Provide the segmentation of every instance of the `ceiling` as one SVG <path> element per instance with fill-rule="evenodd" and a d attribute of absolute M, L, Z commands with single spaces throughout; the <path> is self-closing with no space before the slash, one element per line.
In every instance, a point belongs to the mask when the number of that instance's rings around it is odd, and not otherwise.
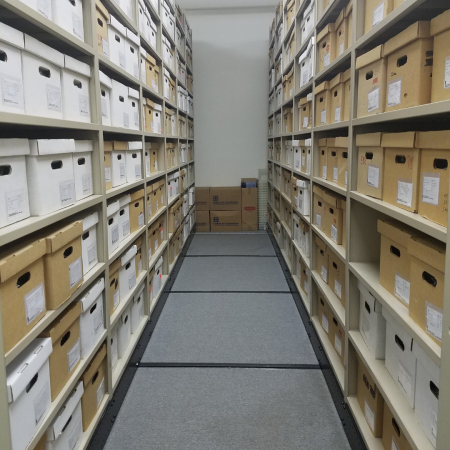
<path fill-rule="evenodd" d="M 177 0 L 177 2 L 181 7 L 181 8 L 186 10 L 193 9 L 213 9 L 232 8 L 267 7 L 272 7 L 275 11 L 275 7 L 279 2 L 275 0 Z"/>

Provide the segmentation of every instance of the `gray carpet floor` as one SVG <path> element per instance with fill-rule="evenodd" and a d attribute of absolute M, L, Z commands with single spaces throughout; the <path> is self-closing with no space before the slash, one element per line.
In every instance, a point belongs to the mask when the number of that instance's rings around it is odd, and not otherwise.
<path fill-rule="evenodd" d="M 317 360 L 291 294 L 199 294 L 170 294 L 142 359 L 143 362 L 212 363 L 263 364 L 317 364 Z"/>
<path fill-rule="evenodd" d="M 248 369 L 140 368 L 136 374 L 105 446 L 105 450 L 146 450 L 150 449 L 167 450 L 317 450 L 351 450 L 322 374 L 319 370 L 282 370 Z"/>
<path fill-rule="evenodd" d="M 270 258 L 224 257 L 201 257 L 197 258 L 185 258 L 173 287 L 172 291 L 248 291 L 269 292 L 280 291 L 288 293 L 289 289 L 279 262 L 277 258 Z"/>
<path fill-rule="evenodd" d="M 269 236 L 265 233 L 261 234 L 235 235 L 228 234 L 210 235 L 205 234 L 201 235 L 195 234 L 186 255 L 191 256 L 199 256 L 222 255 L 227 256 L 231 255 L 256 256 L 275 256 L 275 252 L 271 243 Z"/>

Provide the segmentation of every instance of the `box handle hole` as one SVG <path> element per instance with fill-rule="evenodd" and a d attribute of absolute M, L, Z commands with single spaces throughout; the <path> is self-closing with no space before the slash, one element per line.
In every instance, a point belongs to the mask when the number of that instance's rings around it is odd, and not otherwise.
<path fill-rule="evenodd" d="M 396 163 L 399 164 L 405 164 L 406 162 L 406 157 L 402 155 L 396 155 L 395 160 Z"/>
<path fill-rule="evenodd" d="M 61 347 L 64 346 L 64 345 L 69 339 L 71 335 L 71 333 L 69 330 L 63 337 L 61 340 Z"/>
<path fill-rule="evenodd" d="M 45 68 L 41 66 L 39 68 L 39 72 L 41 76 L 43 76 L 47 78 L 51 78 L 51 74 L 50 70 Z"/>
<path fill-rule="evenodd" d="M 432 393 L 436 398 L 437 399 L 439 399 L 439 389 L 433 381 L 430 381 L 430 390 Z"/>
<path fill-rule="evenodd" d="M 437 285 L 437 281 L 436 278 L 429 273 L 425 271 L 422 274 L 422 278 L 428 283 L 434 287 L 438 286 Z"/>
<path fill-rule="evenodd" d="M 57 161 L 52 161 L 51 166 L 52 170 L 54 170 L 61 169 L 63 166 L 63 164 L 61 160 Z"/>
<path fill-rule="evenodd" d="M 405 65 L 407 63 L 407 59 L 408 59 L 406 55 L 404 56 L 403 56 L 399 58 L 398 57 L 397 63 L 397 67 L 401 67 Z"/>
<path fill-rule="evenodd" d="M 448 168 L 448 160 L 444 159 L 438 159 L 437 157 L 434 161 L 433 165 L 435 169 L 439 169 L 444 170 Z"/>
<path fill-rule="evenodd" d="M 395 335 L 395 341 L 399 348 L 403 351 L 405 351 L 405 347 L 403 341 L 397 336 L 399 335 Z"/>
<path fill-rule="evenodd" d="M 20 288 L 30 280 L 31 276 L 30 272 L 27 272 L 19 277 L 17 280 L 16 284 L 17 288 Z"/>
<path fill-rule="evenodd" d="M 26 393 L 29 393 L 38 380 L 38 378 L 39 374 L 37 372 L 36 374 L 30 381 L 26 387 Z"/>
<path fill-rule="evenodd" d="M 9 175 L 12 173 L 12 167 L 9 165 L 0 165 L 0 176 L 4 176 Z"/>
<path fill-rule="evenodd" d="M 66 250 L 65 249 L 63 256 L 64 254 L 64 258 L 66 258 L 70 256 L 73 252 L 73 246 L 68 247 Z"/>
<path fill-rule="evenodd" d="M 399 249 L 391 245 L 390 248 L 390 252 L 396 256 L 399 257 L 401 256 L 401 253 Z"/>

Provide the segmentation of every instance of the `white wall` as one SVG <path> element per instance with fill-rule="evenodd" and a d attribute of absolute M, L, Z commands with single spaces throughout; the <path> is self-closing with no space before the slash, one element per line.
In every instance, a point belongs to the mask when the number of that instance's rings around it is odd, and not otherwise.
<path fill-rule="evenodd" d="M 195 138 L 194 142 L 196 179 L 196 186 L 235 186 L 240 184 L 240 179 L 246 177 L 257 177 L 259 168 L 267 168 L 268 65 L 269 27 L 274 17 L 275 3 L 270 7 L 213 9 L 216 5 L 224 6 L 227 2 L 218 2 L 195 0 L 180 0 L 180 6 L 186 8 L 190 6 L 194 8 L 206 3 L 209 9 L 186 10 L 189 23 L 193 31 L 194 99 L 195 118 L 194 122 Z M 257 0 L 247 1 L 244 5 L 255 4 Z"/>

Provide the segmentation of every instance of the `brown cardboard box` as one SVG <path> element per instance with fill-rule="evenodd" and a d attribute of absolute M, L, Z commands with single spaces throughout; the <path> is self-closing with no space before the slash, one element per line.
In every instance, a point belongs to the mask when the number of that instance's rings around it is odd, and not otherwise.
<path fill-rule="evenodd" d="M 287 170 L 283 169 L 283 181 L 282 190 L 289 198 L 291 195 L 291 172 Z"/>
<path fill-rule="evenodd" d="M 293 129 L 293 111 L 291 108 L 287 108 L 283 110 L 284 122 L 284 132 L 287 133 L 292 133 Z"/>
<path fill-rule="evenodd" d="M 109 58 L 108 31 L 108 23 L 110 18 L 107 10 L 99 0 L 96 0 L 96 11 L 97 33 L 97 42 L 98 52 L 103 55 L 106 49 L 106 56 Z"/>
<path fill-rule="evenodd" d="M 330 309 L 329 339 L 331 343 L 340 357 L 342 365 L 345 366 L 345 330 L 334 315 Z"/>
<path fill-rule="evenodd" d="M 153 186 L 152 184 L 148 184 L 147 187 L 147 216 L 148 214 L 147 222 L 150 222 L 155 212 L 153 210 L 152 204 L 153 190 Z"/>
<path fill-rule="evenodd" d="M 328 248 L 329 262 L 329 285 L 340 301 L 345 308 L 345 265 L 342 261 L 333 251 Z"/>
<path fill-rule="evenodd" d="M 173 206 L 169 208 L 169 212 L 168 214 L 169 218 L 169 222 L 168 227 L 169 233 L 174 233 L 177 229 L 179 224 L 178 217 L 178 213 L 176 205 L 173 205 Z"/>
<path fill-rule="evenodd" d="M 315 88 L 314 92 L 315 98 L 315 127 L 323 125 L 330 124 L 331 108 L 331 95 L 329 89 L 329 82 L 325 81 Z"/>
<path fill-rule="evenodd" d="M 44 257 L 44 267 L 46 299 L 47 308 L 51 310 L 55 310 L 68 299 L 83 282 L 81 236 L 83 229 L 82 221 L 76 221 L 46 236 L 46 254 Z"/>
<path fill-rule="evenodd" d="M 393 6 L 393 0 L 384 0 L 382 3 L 378 0 L 365 0 L 365 19 L 364 34 L 368 33 L 371 29 L 385 18 L 388 14 L 392 12 Z"/>
<path fill-rule="evenodd" d="M 327 159 L 328 155 L 327 148 L 327 139 L 325 138 L 321 138 L 323 139 L 319 139 L 319 177 L 324 178 L 322 179 L 327 179 L 328 171 L 328 163 Z"/>
<path fill-rule="evenodd" d="M 450 41 L 450 9 L 431 20 L 430 31 L 430 35 L 434 37 L 433 52 L 433 70 L 432 85 L 431 102 L 437 102 L 450 99 L 450 72 L 447 67 L 447 63 L 450 59 L 450 50 L 448 44 Z"/>
<path fill-rule="evenodd" d="M 353 0 L 350 0 L 346 7 L 345 8 L 345 17 L 347 18 L 348 24 L 348 31 L 349 29 L 348 36 L 348 47 L 350 47 L 353 43 L 353 35 L 352 30 L 353 30 L 352 26 L 353 20 Z"/>
<path fill-rule="evenodd" d="M 300 112 L 299 130 L 303 130 L 306 129 L 311 128 L 312 124 L 312 102 L 308 101 L 307 97 L 303 97 L 305 98 L 301 98 L 298 105 Z"/>
<path fill-rule="evenodd" d="M 150 173 L 154 174 L 155 173 L 159 171 L 158 164 L 158 152 L 159 144 L 154 142 L 155 143 L 151 143 L 151 148 L 149 149 L 150 153 Z"/>
<path fill-rule="evenodd" d="M 327 149 L 327 180 L 337 184 L 338 180 L 338 153 L 337 149 L 334 145 L 334 138 L 328 138 Z"/>
<path fill-rule="evenodd" d="M 104 396 L 107 391 L 107 381 L 105 377 L 106 369 L 105 365 L 106 359 L 106 345 L 103 345 L 98 352 L 85 372 L 82 378 L 84 387 L 84 392 L 81 399 L 82 413 L 83 431 L 86 431 L 94 418 L 99 408 Z"/>
<path fill-rule="evenodd" d="M 347 50 L 348 46 L 348 35 L 349 31 L 348 24 L 348 19 L 345 15 L 345 9 L 342 9 L 335 23 L 336 37 L 336 45 L 335 54 L 337 58 Z"/>
<path fill-rule="evenodd" d="M 342 245 L 343 241 L 343 234 L 345 233 L 344 226 L 345 199 L 340 197 L 335 194 L 324 192 L 324 196 L 323 199 L 325 203 L 325 234 L 334 242 L 338 245 Z"/>
<path fill-rule="evenodd" d="M 39 239 L 27 245 L 23 244 L 18 248 L 5 254 L 0 260 L 0 302 L 3 324 L 4 353 L 8 353 L 46 314 L 46 309 L 44 277 L 44 256 L 46 252 L 46 244 L 44 239 Z"/>
<path fill-rule="evenodd" d="M 384 51 L 387 58 L 387 95 L 386 108 L 387 112 L 430 103 L 431 99 L 431 86 L 433 63 L 433 40 L 430 36 L 430 22 L 421 21 L 412 25 L 384 44 Z"/>
<path fill-rule="evenodd" d="M 357 117 L 360 117 L 382 113 L 385 111 L 386 103 L 386 88 L 387 66 L 387 58 L 384 57 L 383 46 L 382 44 L 367 53 L 357 58 L 356 63 L 356 68 L 358 71 L 358 94 Z"/>
<path fill-rule="evenodd" d="M 241 211 L 241 187 L 215 187 L 210 189 L 210 196 L 209 194 L 210 202 L 210 209 L 216 211 Z M 198 187 L 197 190 L 198 193 Z M 197 192 L 196 195 L 197 198 Z"/>
<path fill-rule="evenodd" d="M 330 96 L 331 100 L 330 105 L 330 123 L 336 123 L 340 122 L 344 120 L 344 84 L 342 81 L 342 74 L 340 73 L 330 81 Z"/>
<path fill-rule="evenodd" d="M 158 229 L 158 225 L 159 224 L 155 223 L 149 228 L 148 235 L 148 245 L 149 249 L 148 252 L 148 256 L 149 260 L 155 255 L 156 251 L 160 244 Z"/>
<path fill-rule="evenodd" d="M 346 178 L 348 154 L 348 137 L 338 137 L 336 138 L 327 138 L 327 180 L 336 183 L 342 187 L 346 187 Z"/>
<path fill-rule="evenodd" d="M 383 418 L 384 400 L 380 392 L 366 367 L 358 357 L 358 369 L 357 392 L 357 399 L 360 407 L 375 438 L 382 437 L 383 429 Z"/>
<path fill-rule="evenodd" d="M 280 197 L 280 193 L 276 191 L 275 190 L 274 197 L 274 209 L 279 213 L 280 213 L 281 207 Z"/>
<path fill-rule="evenodd" d="M 357 192 L 382 200 L 383 198 L 384 170 L 384 157 L 385 151 L 381 144 L 382 138 L 382 133 L 361 134 L 356 136 L 356 144 L 358 148 L 358 171 Z"/>
<path fill-rule="evenodd" d="M 242 230 L 241 215 L 241 211 L 211 211 L 210 216 L 211 232 L 220 232 L 224 231 L 231 232 L 237 232 Z"/>
<path fill-rule="evenodd" d="M 155 103 L 145 97 L 144 110 L 144 115 L 145 131 L 158 134 L 163 132 L 163 127 L 164 121 L 162 117 L 159 117 L 162 115 L 161 111 L 155 109 Z M 161 119 L 161 124 L 159 129 L 156 129 L 154 123 L 154 117 Z"/>
<path fill-rule="evenodd" d="M 152 197 L 151 196 L 152 202 L 152 210 L 154 216 L 158 211 L 160 209 L 164 206 L 164 179 L 161 179 L 152 184 L 153 188 Z"/>
<path fill-rule="evenodd" d="M 115 261 L 109 266 L 109 282 L 110 286 L 109 291 L 110 295 L 109 296 L 110 304 L 109 309 L 110 307 L 110 316 L 112 316 L 120 301 L 119 286 L 119 269 L 121 265 L 120 258 Z"/>
<path fill-rule="evenodd" d="M 242 188 L 242 231 L 258 231 L 258 188 Z"/>
<path fill-rule="evenodd" d="M 330 323 L 331 311 L 329 306 L 327 302 L 324 297 L 320 294 L 319 293 L 318 304 L 318 315 L 319 321 L 323 329 L 327 335 L 329 335 L 330 329 Z"/>
<path fill-rule="evenodd" d="M 195 203 L 196 211 L 209 211 L 210 209 L 210 188 L 208 187 L 196 187 L 195 196 Z M 197 229 L 199 224 L 200 223 L 197 223 Z M 208 224 L 209 222 L 209 217 L 208 219 Z"/>
<path fill-rule="evenodd" d="M 296 13 L 295 4 L 295 0 L 291 0 L 287 2 L 286 9 L 286 19 L 287 29 L 286 31 L 290 28 L 295 19 L 295 11 Z"/>
<path fill-rule="evenodd" d="M 323 241 L 317 236 L 315 237 L 316 249 L 316 270 L 323 280 L 324 282 L 328 284 L 329 260 L 329 255 L 327 250 L 327 246 L 324 241 Z"/>
<path fill-rule="evenodd" d="M 155 59 L 147 52 L 146 67 L 146 84 L 156 92 L 159 93 L 159 74 L 160 70 Z"/>
<path fill-rule="evenodd" d="M 197 232 L 209 232 L 211 231 L 210 226 L 210 216 L 209 211 L 199 210 L 196 209 L 196 228 Z M 196 201 L 197 199 L 197 194 L 196 196 Z M 197 190 L 198 192 L 198 187 Z"/>
<path fill-rule="evenodd" d="M 134 243 L 137 247 L 137 253 L 135 259 L 135 272 L 137 278 L 143 269 L 142 248 L 143 238 L 141 235 Z"/>
<path fill-rule="evenodd" d="M 411 282 L 409 315 L 423 330 L 427 332 L 436 343 L 440 345 L 442 340 L 443 301 L 444 297 L 445 246 L 445 244 L 430 239 L 418 238 L 411 238 L 408 243 L 408 251 L 411 256 L 411 269 L 410 276 Z"/>
<path fill-rule="evenodd" d="M 418 232 L 403 224 L 398 222 L 378 220 L 377 230 L 381 234 L 380 257 L 380 285 L 393 295 L 406 306 L 409 307 L 410 299 L 410 283 L 411 257 L 407 251 L 408 243 L 411 237 L 419 234 Z"/>
<path fill-rule="evenodd" d="M 79 317 L 81 313 L 81 303 L 77 302 L 73 306 L 58 317 L 41 335 L 41 337 L 49 337 L 52 341 L 53 350 L 49 358 L 50 372 L 51 396 L 51 400 L 54 401 L 78 366 L 81 356 Z"/>
<path fill-rule="evenodd" d="M 301 166 L 301 172 L 302 172 L 309 175 L 310 174 L 311 162 L 311 147 L 308 147 L 304 145 L 302 145 L 301 149 L 302 153 Z"/>
<path fill-rule="evenodd" d="M 344 84 L 344 107 L 343 120 L 347 122 L 350 118 L 350 104 L 351 94 L 350 96 L 351 90 L 351 68 L 348 69 L 348 70 L 343 73 L 342 81 Z"/>
<path fill-rule="evenodd" d="M 47 436 L 45 432 L 39 441 L 34 449 L 35 450 L 45 450 L 45 445 L 47 441 Z"/>
<path fill-rule="evenodd" d="M 314 223 L 321 231 L 325 232 L 326 220 L 326 211 L 324 197 L 324 190 L 317 185 L 313 185 L 313 207 Z"/>
<path fill-rule="evenodd" d="M 421 148 L 420 189 L 418 211 L 420 215 L 441 225 L 447 227 L 448 217 L 449 174 L 450 148 L 450 131 L 447 130 L 443 131 L 418 132 L 416 138 L 416 147 Z"/>
<path fill-rule="evenodd" d="M 382 141 L 382 147 L 385 148 L 385 171 L 383 191 L 383 201 L 412 212 L 417 212 L 420 182 L 419 178 L 420 168 L 420 149 L 415 148 L 415 132 L 406 132 L 404 133 L 395 133 L 383 134 Z"/>
<path fill-rule="evenodd" d="M 301 281 L 301 287 L 305 293 L 306 294 L 309 296 L 310 295 L 309 290 L 310 281 L 310 277 L 307 272 L 306 266 L 304 266 L 303 268 L 302 266 L 301 278 L 300 283 Z"/>
<path fill-rule="evenodd" d="M 283 79 L 284 101 L 286 101 L 293 96 L 294 88 L 293 81 L 294 77 L 294 69 L 293 67 Z M 294 34 L 292 34 L 291 38 L 293 38 Z"/>
<path fill-rule="evenodd" d="M 336 44 L 336 40 L 335 25 L 332 23 L 325 26 L 321 32 L 317 35 L 318 51 L 319 58 L 318 65 L 319 63 L 318 72 L 320 72 L 325 68 L 329 66 L 331 62 L 335 59 Z"/>
<path fill-rule="evenodd" d="M 136 231 L 140 228 L 145 225 L 144 206 L 144 189 L 141 189 L 132 193 L 130 196 L 131 200 L 129 205 L 130 225 L 130 232 L 132 233 Z"/>
<path fill-rule="evenodd" d="M 405 436 L 403 430 L 395 419 L 388 406 L 386 402 L 384 405 L 383 432 L 382 442 L 384 450 L 412 450 L 412 448 Z"/>
<path fill-rule="evenodd" d="M 111 166 L 111 152 L 107 152 L 106 150 L 106 146 L 105 145 L 104 158 L 105 178 L 105 184 L 106 190 L 108 190 L 112 189 L 112 185 Z"/>

